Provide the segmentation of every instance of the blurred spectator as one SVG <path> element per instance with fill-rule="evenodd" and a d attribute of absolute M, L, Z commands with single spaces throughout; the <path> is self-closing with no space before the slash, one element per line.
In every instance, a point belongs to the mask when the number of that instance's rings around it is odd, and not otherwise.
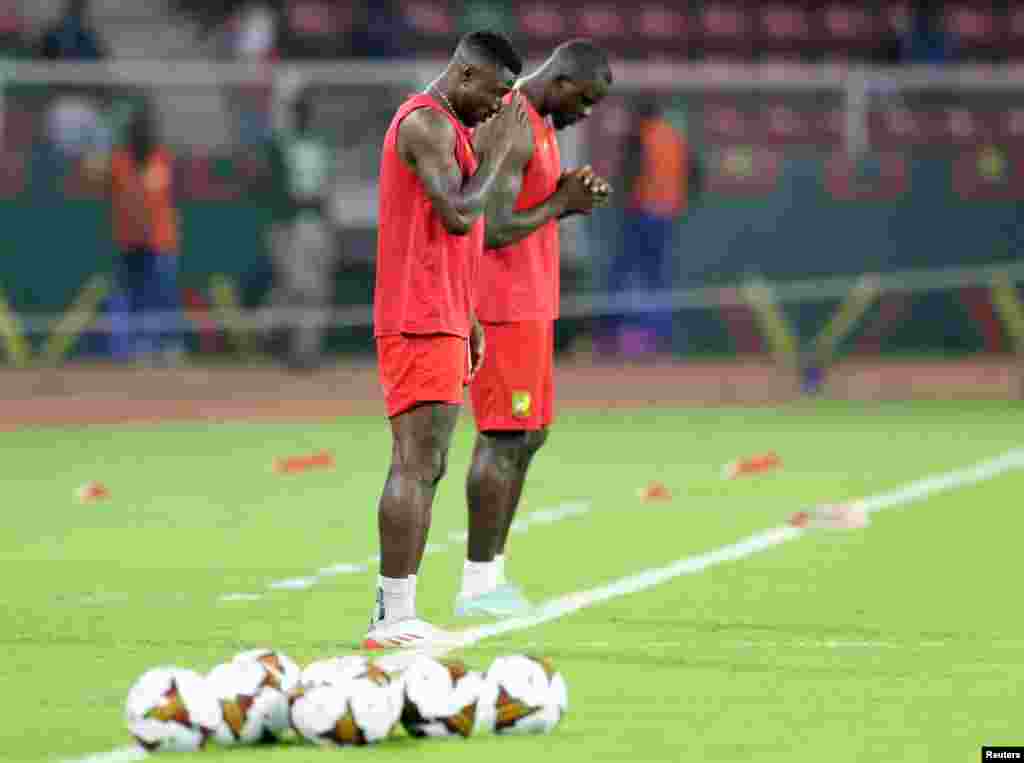
<path fill-rule="evenodd" d="M 309 93 L 304 93 L 296 99 L 293 110 L 294 124 L 275 135 L 271 145 L 270 180 L 277 200 L 274 205 L 275 223 L 271 231 L 271 253 L 274 275 L 271 303 L 273 307 L 287 311 L 289 321 L 295 316 L 291 311 L 301 312 L 299 323 L 276 331 L 272 348 L 295 371 L 313 370 L 321 364 L 324 340 L 334 295 L 334 273 L 338 258 L 338 248 L 334 233 L 327 221 L 326 207 L 332 187 L 332 177 L 335 159 L 331 145 L 313 129 L 313 109 Z"/>
<path fill-rule="evenodd" d="M 381 0 L 377 2 L 369 2 L 365 5 L 361 20 L 356 26 L 353 36 L 353 49 L 355 57 L 376 58 L 396 58 L 408 54 L 409 28 L 398 0 Z"/>
<path fill-rule="evenodd" d="M 902 62 L 903 42 L 910 29 L 909 17 L 898 15 L 890 20 L 890 24 L 878 40 L 878 44 L 871 57 L 871 63 L 880 66 L 896 66 Z"/>
<path fill-rule="evenodd" d="M 129 125 L 126 144 L 113 152 L 110 168 L 110 187 L 114 239 L 119 251 L 115 272 L 127 312 L 123 337 L 129 353 L 136 359 L 149 363 L 176 363 L 183 356 L 184 344 L 181 329 L 181 306 L 177 280 L 179 243 L 178 216 L 173 197 L 173 158 L 171 152 L 160 143 L 154 110 L 148 105 L 136 111 Z"/>
<path fill-rule="evenodd" d="M 608 278 L 608 287 L 611 294 L 620 298 L 624 295 L 664 289 L 670 281 L 669 262 L 676 224 L 700 192 L 701 176 L 700 165 L 684 137 L 664 116 L 656 99 L 648 98 L 638 105 L 625 149 L 624 192 L 625 204 L 621 249 L 613 257 Z M 650 309 L 643 311 L 643 296 L 632 315 L 614 317 L 608 321 L 608 331 L 602 344 L 608 351 L 634 356 L 671 349 L 672 315 L 670 310 Z"/>
<path fill-rule="evenodd" d="M 236 59 L 251 61 L 264 61 L 269 60 L 277 44 L 278 17 L 268 3 L 256 1 L 249 3 L 240 9 L 233 23 L 233 54 Z"/>
<path fill-rule="evenodd" d="M 47 60 L 66 60 L 93 61 L 108 57 L 107 48 L 94 28 L 88 16 L 89 0 L 69 0 L 63 17 L 44 31 L 40 48 L 40 55 Z"/>
<path fill-rule="evenodd" d="M 279 31 L 280 12 L 268 3 L 256 0 L 238 7 L 228 23 L 229 38 L 228 40 L 230 58 L 255 64 L 271 64 L 276 57 Z M 244 146 L 262 145 L 269 137 L 271 129 L 272 97 L 271 74 L 269 67 L 264 73 L 266 79 L 231 89 L 231 99 L 238 125 L 238 140 Z"/>
<path fill-rule="evenodd" d="M 17 4 L 14 0 L 0 0 L 0 60 L 30 58 L 33 54 L 32 46 L 25 35 L 24 22 Z"/>
<path fill-rule="evenodd" d="M 353 11 L 351 6 L 324 0 L 291 0 L 287 3 L 282 22 L 280 49 L 282 58 L 301 59 L 327 59 L 351 56 L 351 30 Z"/>
<path fill-rule="evenodd" d="M 942 64 L 954 61 L 958 56 L 957 46 L 955 38 L 946 28 L 942 3 L 931 1 L 917 3 L 913 11 L 909 28 L 901 40 L 900 61 L 905 64 Z"/>

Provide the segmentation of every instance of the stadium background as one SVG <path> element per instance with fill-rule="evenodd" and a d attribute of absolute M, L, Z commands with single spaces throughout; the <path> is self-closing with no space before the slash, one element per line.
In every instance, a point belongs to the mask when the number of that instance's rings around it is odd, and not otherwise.
<path fill-rule="evenodd" d="M 570 603 L 557 620 L 522 623 L 459 654 L 481 670 L 497 655 L 533 651 L 552 656 L 570 684 L 570 711 L 560 729 L 544 739 L 479 738 L 445 748 L 405 738 L 343 757 L 413 756 L 504 763 L 547 753 L 555 760 L 976 761 L 982 744 L 1019 744 L 1016 693 L 1024 677 L 1024 624 L 1008 582 L 1018 578 L 1024 451 L 1020 450 L 1024 315 L 1020 302 L 1024 132 L 1024 6 L 1016 2 L 951 1 L 934 6 L 957 53 L 927 64 L 904 61 L 909 2 L 517 0 L 290 0 L 273 3 L 277 39 L 246 61 L 235 50 L 250 20 L 230 1 L 94 0 L 89 13 L 109 55 L 100 61 L 40 60 L 39 41 L 64 12 L 61 0 L 0 2 L 0 481 L 3 508 L 0 679 L 11 698 L 0 733 L 0 759 L 28 763 L 111 763 L 143 759 L 124 728 L 125 694 L 145 669 L 171 663 L 207 671 L 239 650 L 273 645 L 302 663 L 359 650 L 378 568 L 376 507 L 391 445 L 369 340 L 376 173 L 382 131 L 399 99 L 435 75 L 460 32 L 483 25 L 509 32 L 536 62 L 557 41 L 587 33 L 615 52 L 616 89 L 585 126 L 562 134 L 568 164 L 591 161 L 619 187 L 622 134 L 638 101 L 655 94 L 705 163 L 706 192 L 680 223 L 664 287 L 619 302 L 608 294 L 608 270 L 622 239 L 622 199 L 587 221 L 564 224 L 565 274 L 557 376 L 560 412 L 551 441 L 531 468 L 509 551 L 509 571 L 544 614 Z M 312 92 L 316 122 L 339 150 L 331 210 L 340 254 L 326 366 L 297 375 L 266 355 L 259 336 L 280 317 L 267 312 L 269 200 L 265 146 L 241 125 L 243 112 L 280 123 L 297 91 Z M 135 363 L 111 354 L 114 245 L 94 174 L 142 100 L 156 105 L 162 134 L 176 153 L 189 355 L 173 364 Z M 417 596 L 419 614 L 447 629 L 465 626 L 451 614 L 467 542 L 464 485 L 474 439 L 469 411 L 462 415 L 438 497 Z M 604 314 L 658 304 L 673 311 L 673 351 L 633 357 L 602 354 L 589 341 Z M 308 747 L 202 752 L 205 761 L 308 759 Z M 827 520 L 834 508 L 864 509 L 872 526 L 836 530 Z M 63 149 L 51 130 L 63 118 Z"/>
<path fill-rule="evenodd" d="M 6 3 L 5 25 L 29 44 L 9 51 L 3 75 L 0 222 L 5 233 L 0 282 L 12 318 L 5 334 L 26 336 L 30 367 L 107 359 L 102 303 L 114 254 L 107 220 L 108 204 L 89 177 L 89 167 L 121 133 L 125 114 L 144 98 L 157 105 L 162 135 L 178 154 L 174 176 L 183 227 L 181 287 L 212 310 L 208 318 L 190 312 L 190 361 L 262 365 L 249 315 L 218 314 L 232 294 L 244 311 L 262 307 L 270 284 L 266 234 L 270 215 L 265 150 L 236 127 L 238 102 L 254 103 L 277 125 L 300 89 L 313 93 L 315 125 L 336 143 L 338 178 L 330 200 L 340 258 L 329 347 L 337 361 L 360 364 L 372 359 L 367 307 L 372 296 L 376 167 L 379 138 L 396 104 L 435 73 L 460 32 L 483 25 L 507 31 L 533 59 L 572 33 L 591 36 L 614 52 L 619 76 L 615 91 L 585 126 L 563 135 L 568 160 L 592 163 L 615 182 L 624 131 L 639 98 L 656 95 L 706 168 L 705 192 L 680 221 L 661 299 L 674 310 L 673 353 L 656 362 L 732 362 L 764 361 L 784 376 L 808 363 L 820 334 L 858 285 L 879 284 L 836 338 L 837 352 L 825 361 L 929 360 L 969 356 L 1000 367 L 997 396 L 1015 389 L 1013 355 L 1021 334 L 1016 283 L 1024 185 L 1024 89 L 1018 76 L 1024 53 L 1024 10 L 1014 3 L 950 2 L 934 6 L 957 50 L 955 60 L 929 65 L 899 65 L 899 38 L 916 11 L 913 3 L 642 3 L 634 9 L 583 0 L 424 2 L 380 6 L 330 0 L 294 0 L 269 4 L 276 20 L 275 43 L 264 57 L 242 61 L 231 54 L 232 38 L 244 20 L 243 4 L 96 1 L 89 12 L 111 55 L 100 62 L 40 61 L 32 56 L 31 39 L 62 13 L 62 2 L 38 4 Z M 557 343 L 566 363 L 589 361 L 591 328 L 609 308 L 605 286 L 609 261 L 621 245 L 621 208 L 615 206 L 586 221 L 564 225 L 567 318 L 560 323 Z M 94 94 L 101 136 L 75 157 L 58 151 L 47 136 L 48 109 L 65 92 Z M 778 331 L 778 313 L 763 313 L 764 301 L 777 301 L 791 335 Z M 204 325 L 217 341 L 201 342 Z M 906 365 L 898 374 L 926 375 Z"/>

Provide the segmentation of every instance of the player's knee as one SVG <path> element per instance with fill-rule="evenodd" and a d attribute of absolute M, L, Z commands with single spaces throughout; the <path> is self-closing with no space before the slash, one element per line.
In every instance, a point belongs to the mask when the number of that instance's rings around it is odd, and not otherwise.
<path fill-rule="evenodd" d="M 447 449 L 444 444 L 439 438 L 428 436 L 406 442 L 404 447 L 399 448 L 399 461 L 398 468 L 410 478 L 432 487 L 437 485 L 444 475 L 447 469 Z"/>
<path fill-rule="evenodd" d="M 425 444 L 409 465 L 417 480 L 431 487 L 435 487 L 441 480 L 447 471 L 447 454 L 444 448 L 434 444 Z"/>
<path fill-rule="evenodd" d="M 526 447 L 528 432 L 500 431 L 486 434 L 485 439 L 487 454 L 486 462 L 493 465 L 503 473 L 514 472 L 521 461 Z"/>

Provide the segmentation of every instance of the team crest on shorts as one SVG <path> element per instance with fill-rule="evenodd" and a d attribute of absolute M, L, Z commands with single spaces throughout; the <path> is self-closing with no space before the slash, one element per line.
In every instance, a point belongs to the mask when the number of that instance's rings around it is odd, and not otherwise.
<path fill-rule="evenodd" d="M 512 392 L 512 413 L 515 418 L 529 418 L 531 411 L 531 396 L 528 391 L 520 390 Z"/>

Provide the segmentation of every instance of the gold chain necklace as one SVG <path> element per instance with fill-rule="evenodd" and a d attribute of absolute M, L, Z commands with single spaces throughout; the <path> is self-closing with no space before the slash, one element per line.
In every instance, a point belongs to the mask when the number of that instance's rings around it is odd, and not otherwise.
<path fill-rule="evenodd" d="M 440 90 L 433 86 L 431 86 L 430 91 L 441 99 L 452 115 L 459 119 L 458 115 L 449 100 Z"/>

